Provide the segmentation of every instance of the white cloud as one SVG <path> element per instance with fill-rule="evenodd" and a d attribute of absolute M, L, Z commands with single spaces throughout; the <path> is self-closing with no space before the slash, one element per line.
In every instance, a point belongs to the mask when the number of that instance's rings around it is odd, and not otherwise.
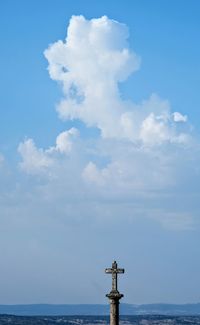
<path fill-rule="evenodd" d="M 140 59 L 134 52 L 129 49 L 127 41 L 128 31 L 126 26 L 106 17 L 95 19 L 87 20 L 82 16 L 73 16 L 70 21 L 65 41 L 59 41 L 49 46 L 49 48 L 44 52 L 49 64 L 48 68 L 51 79 L 58 81 L 62 85 L 63 93 L 63 98 L 57 107 L 58 114 L 64 120 L 72 120 L 79 119 L 88 127 L 97 127 L 100 131 L 100 137 L 91 139 L 87 137 L 77 139 L 79 132 L 76 128 L 72 128 L 59 134 L 55 141 L 55 145 L 47 149 L 37 148 L 32 139 L 28 139 L 19 145 L 19 152 L 22 157 L 21 168 L 29 174 L 45 173 L 54 177 L 49 177 L 49 181 L 56 180 L 51 194 L 53 200 L 55 195 L 73 194 L 80 202 L 85 196 L 89 205 L 94 199 L 97 203 L 97 209 L 102 210 L 102 198 L 116 203 L 120 200 L 131 204 L 137 197 L 142 202 L 140 208 L 135 209 L 141 215 L 148 214 L 142 205 L 145 199 L 163 202 L 162 191 L 166 192 L 170 196 L 175 186 L 179 187 L 188 171 L 189 160 L 192 154 L 191 138 L 187 124 L 187 117 L 178 112 L 172 112 L 169 101 L 161 98 L 156 94 L 151 94 L 149 98 L 137 103 L 122 100 L 118 86 L 120 82 L 125 81 L 130 74 L 139 69 Z M 174 216 L 180 215 L 170 210 L 170 218 L 165 219 L 167 223 L 176 223 Z M 108 204 L 109 215 L 115 212 L 113 206 Z M 49 195 L 48 188 L 45 188 L 45 196 Z M 56 187 L 62 190 L 55 191 Z M 73 202 L 70 209 L 73 211 Z M 166 206 L 162 209 L 169 210 Z M 82 145 L 74 145 L 78 143 Z"/>
<path fill-rule="evenodd" d="M 106 169 L 100 170 L 97 167 L 93 162 L 89 162 L 85 168 L 84 169 L 82 175 L 85 180 L 96 184 L 99 185 L 105 185 L 104 175 L 106 171 Z"/>
<path fill-rule="evenodd" d="M 19 144 L 18 151 L 20 154 L 22 158 L 22 162 L 20 164 L 21 168 L 28 173 L 37 173 L 43 170 L 48 167 L 52 164 L 52 161 L 50 157 L 48 157 L 43 149 L 38 149 L 32 139 L 26 139 L 24 142 Z"/>
<path fill-rule="evenodd" d="M 22 158 L 22 162 L 20 164 L 21 168 L 28 173 L 33 174 L 37 174 L 45 171 L 53 165 L 55 157 L 54 154 L 57 152 L 63 154 L 69 154 L 72 149 L 73 142 L 73 138 L 78 136 L 79 132 L 76 128 L 72 128 L 59 134 L 56 139 L 56 145 L 45 150 L 41 148 L 37 148 L 33 140 L 34 139 L 27 139 L 23 142 L 19 144 L 18 148 L 18 152 L 19 152 Z"/>
<path fill-rule="evenodd" d="M 144 144 L 150 145 L 161 144 L 164 142 L 169 142 L 182 144 L 186 144 L 190 139 L 189 135 L 185 133 L 180 133 L 178 134 L 172 126 L 170 128 L 170 122 L 168 117 L 163 115 L 157 116 L 156 117 L 154 113 L 150 113 L 148 117 L 143 120 L 140 131 L 140 137 L 142 140 Z M 178 120 L 174 121 L 178 123 Z M 181 113 L 180 116 L 182 116 Z"/>
<path fill-rule="evenodd" d="M 173 115 L 174 121 L 177 122 L 186 122 L 188 120 L 187 115 L 183 115 L 179 112 L 174 112 Z"/>
<path fill-rule="evenodd" d="M 124 143 L 120 145 L 116 143 L 111 143 L 107 150 L 110 155 L 110 162 L 101 168 L 98 165 L 91 161 L 86 165 L 83 171 L 82 176 L 85 181 L 93 187 L 99 187 L 109 196 L 110 191 L 117 196 L 119 195 L 124 198 L 130 195 L 134 191 L 135 195 L 142 192 L 148 194 L 149 191 L 156 191 L 165 188 L 169 188 L 175 184 L 175 178 L 174 180 L 175 171 L 173 167 L 173 163 L 176 158 L 172 156 L 170 157 L 165 150 L 162 152 L 149 150 L 149 149 L 133 147 L 130 143 Z M 114 148 L 118 145 L 117 149 Z"/>
<path fill-rule="evenodd" d="M 83 16 L 71 17 L 71 19 L 66 40 L 65 42 L 59 41 L 51 46 L 45 51 L 45 55 L 49 62 L 49 72 L 52 79 L 62 82 L 65 98 L 58 107 L 58 112 L 63 119 L 80 119 L 89 126 L 95 126 L 100 129 L 104 137 L 118 136 L 120 126 L 119 124 L 120 117 L 124 109 L 120 96 L 117 84 L 121 81 L 125 80 L 131 73 L 139 68 L 140 60 L 135 53 L 131 53 L 128 48 L 127 43 L 128 32 L 126 26 L 115 21 L 109 19 L 105 16 L 99 19 L 94 19 L 87 21 Z"/>
<path fill-rule="evenodd" d="M 157 145 L 166 142 L 175 142 L 179 143 L 187 138 L 182 135 L 182 133 L 180 138 L 174 122 L 182 121 L 186 122 L 187 117 L 178 112 L 171 114 L 168 101 L 160 99 L 157 95 L 153 94 L 148 100 L 144 101 L 140 104 L 129 103 L 121 99 L 118 86 L 119 82 L 125 81 L 129 75 L 138 69 L 140 65 L 140 59 L 134 52 L 129 50 L 127 42 L 128 35 L 128 31 L 126 26 L 104 16 L 102 18 L 87 20 L 82 16 L 72 16 L 68 29 L 67 36 L 65 41 L 59 41 L 53 44 L 44 52 L 49 64 L 49 73 L 51 78 L 62 83 L 63 88 L 64 98 L 60 103 L 57 108 L 59 115 L 62 119 L 80 119 L 88 126 L 100 128 L 102 137 L 107 138 L 127 139 L 131 141 L 142 141 L 146 145 Z"/>
<path fill-rule="evenodd" d="M 142 122 L 140 136 L 144 143 L 148 143 L 153 144 L 158 143 L 158 144 L 171 138 L 170 132 L 166 124 L 166 119 L 162 116 L 157 117 L 153 114 L 155 113 L 150 113 L 150 115 Z"/>
<path fill-rule="evenodd" d="M 61 153 L 65 153 L 65 154 L 69 153 L 72 149 L 73 141 L 72 143 L 73 138 L 75 138 L 79 135 L 79 131 L 75 128 L 74 127 L 70 129 L 59 134 L 56 139 L 56 146 L 51 148 L 47 150 L 48 153 L 56 151 Z"/>

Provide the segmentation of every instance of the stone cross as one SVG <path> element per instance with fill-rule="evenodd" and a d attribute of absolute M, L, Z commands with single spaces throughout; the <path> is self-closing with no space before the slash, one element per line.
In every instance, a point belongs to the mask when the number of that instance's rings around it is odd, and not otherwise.
<path fill-rule="evenodd" d="M 105 269 L 105 273 L 110 274 L 112 274 L 112 291 L 118 291 L 117 288 L 117 275 L 121 273 L 124 273 L 124 269 L 120 268 L 117 268 L 117 264 L 115 260 L 112 264 L 112 268 L 107 268 Z"/>
<path fill-rule="evenodd" d="M 117 264 L 115 260 L 112 264 L 112 268 L 109 268 L 105 269 L 105 273 L 110 274 L 112 274 L 112 289 L 109 294 L 106 295 L 106 297 L 108 297 L 110 301 L 110 325 L 119 325 L 119 300 L 124 296 L 118 291 L 117 284 L 117 278 L 118 274 L 123 273 L 124 273 L 124 269 L 121 269 L 117 267 Z"/>

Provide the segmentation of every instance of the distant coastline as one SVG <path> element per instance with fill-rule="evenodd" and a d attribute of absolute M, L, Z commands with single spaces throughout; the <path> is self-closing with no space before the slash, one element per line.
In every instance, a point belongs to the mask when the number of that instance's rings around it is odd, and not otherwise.
<path fill-rule="evenodd" d="M 70 315 L 97 315 L 102 316 L 109 315 L 109 304 L 44 304 L 22 304 L 20 305 L 0 305 L 0 314 L 16 315 L 23 316 L 38 316 L 45 315 L 49 316 Z M 120 314 L 123 315 L 172 315 L 176 316 L 193 315 L 200 315 L 200 303 L 192 304 L 145 304 L 141 305 L 129 304 L 125 304 L 121 303 L 120 306 Z"/>

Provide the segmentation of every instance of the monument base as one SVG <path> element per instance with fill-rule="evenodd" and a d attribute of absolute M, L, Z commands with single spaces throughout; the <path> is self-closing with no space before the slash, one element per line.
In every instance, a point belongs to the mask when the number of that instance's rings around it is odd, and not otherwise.
<path fill-rule="evenodd" d="M 119 301 L 123 296 L 123 294 L 122 294 L 117 291 L 111 291 L 110 293 L 105 296 L 108 298 L 109 298 L 110 304 L 110 325 L 118 325 L 119 323 Z"/>

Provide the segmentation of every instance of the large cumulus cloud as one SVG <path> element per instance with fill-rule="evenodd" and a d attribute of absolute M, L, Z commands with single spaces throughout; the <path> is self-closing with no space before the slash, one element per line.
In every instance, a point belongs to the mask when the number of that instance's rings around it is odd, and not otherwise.
<path fill-rule="evenodd" d="M 108 201 L 116 202 L 123 201 L 135 206 L 133 202 L 139 198 L 140 208 L 129 210 L 128 215 L 152 215 L 143 207 L 143 203 L 148 198 L 149 210 L 153 207 L 154 216 L 160 214 L 161 218 L 156 217 L 155 220 L 161 220 L 164 225 L 172 224 L 174 219 L 175 227 L 182 222 L 190 228 L 193 218 L 188 209 L 181 220 L 181 206 L 174 211 L 173 205 L 164 203 L 167 195 L 168 199 L 174 195 L 179 195 L 189 179 L 193 180 L 199 177 L 199 172 L 193 168 L 199 159 L 199 152 L 197 143 L 191 133 L 191 127 L 186 116 L 177 111 L 173 112 L 169 101 L 154 93 L 147 98 L 138 103 L 122 99 L 119 88 L 119 83 L 125 82 L 129 75 L 139 69 L 141 61 L 139 56 L 128 47 L 128 29 L 125 25 L 104 16 L 100 18 L 88 20 L 81 16 L 72 16 L 68 27 L 66 39 L 57 41 L 49 46 L 44 53 L 48 61 L 48 69 L 50 77 L 61 85 L 63 92 L 63 97 L 56 108 L 59 116 L 63 121 L 68 120 L 74 121 L 74 127 L 61 133 L 55 141 L 56 145 L 45 149 L 36 147 L 33 139 L 27 139 L 19 145 L 18 150 L 22 158 L 20 165 L 23 170 L 30 174 L 44 174 L 53 176 L 54 187 L 62 185 L 64 194 L 71 192 L 72 183 L 76 184 L 76 198 L 81 200 L 84 194 L 87 198 L 87 203 L 96 201 L 100 212 L 102 208 L 102 203 L 105 199 L 112 215 L 115 210 L 113 203 L 109 206 Z M 84 129 L 77 130 L 76 120 L 83 122 L 87 128 L 93 127 L 99 130 L 99 136 L 94 138 L 84 137 Z M 70 175 L 70 185 L 66 180 L 66 174 Z M 124 212 L 128 208 L 124 206 Z"/>
<path fill-rule="evenodd" d="M 48 68 L 51 79 L 58 81 L 62 84 L 64 97 L 61 101 L 57 108 L 59 115 L 62 119 L 80 119 L 88 126 L 94 126 L 99 128 L 104 138 L 112 137 L 121 139 L 124 138 L 134 141 L 139 141 L 150 144 L 161 143 L 166 141 L 177 142 L 182 142 L 186 141 L 186 135 L 176 133 L 176 122 L 184 122 L 187 120 L 178 112 L 171 114 L 169 103 L 155 95 L 139 104 L 123 101 L 120 96 L 119 87 L 119 83 L 125 81 L 130 74 L 140 68 L 140 57 L 130 50 L 127 43 L 128 33 L 127 27 L 123 24 L 119 23 L 104 16 L 102 18 L 87 20 L 82 16 L 73 16 L 70 21 L 68 29 L 67 36 L 65 41 L 59 41 L 53 44 L 44 52 L 49 64 Z"/>

